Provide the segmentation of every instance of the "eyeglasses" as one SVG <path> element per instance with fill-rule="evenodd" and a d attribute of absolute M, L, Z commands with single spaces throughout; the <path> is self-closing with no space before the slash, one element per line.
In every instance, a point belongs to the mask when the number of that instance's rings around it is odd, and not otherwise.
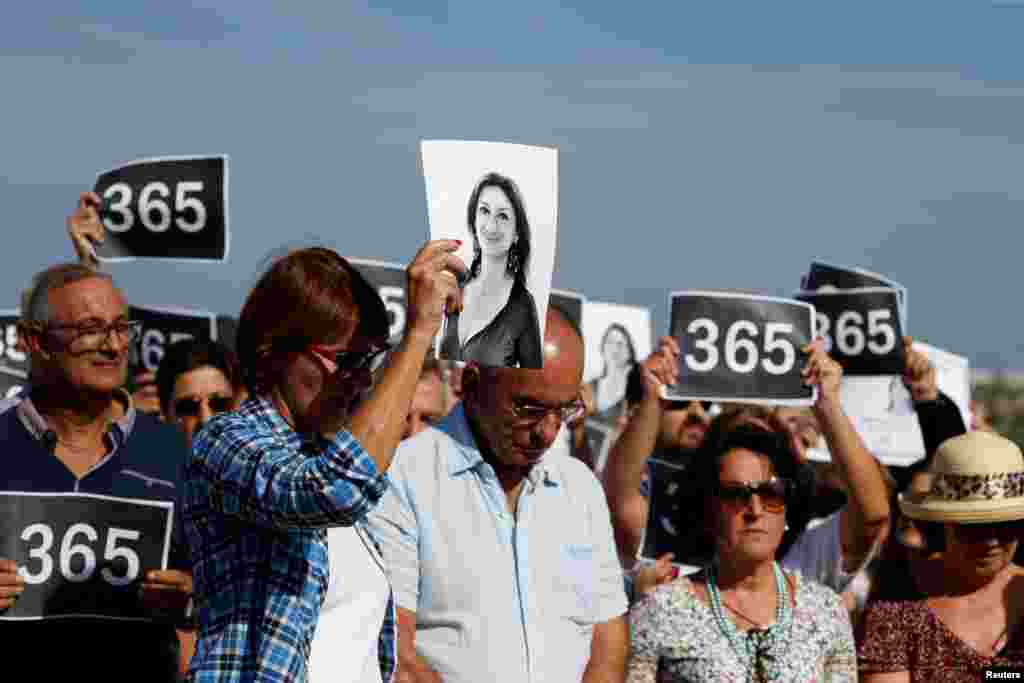
<path fill-rule="evenodd" d="M 141 321 L 123 320 L 108 324 L 93 322 L 82 324 L 48 324 L 44 330 L 54 333 L 62 333 L 67 336 L 66 344 L 69 350 L 75 352 L 98 349 L 104 345 L 112 332 L 127 345 L 135 341 L 141 336 L 142 326 Z"/>
<path fill-rule="evenodd" d="M 211 412 L 215 414 L 231 410 L 234 398 L 216 395 L 212 395 L 201 399 L 188 397 L 179 399 L 174 402 L 175 415 L 179 418 L 188 417 L 199 417 L 202 403 L 207 404 Z"/>
<path fill-rule="evenodd" d="M 668 401 L 665 405 L 665 410 L 670 411 L 681 411 L 690 409 L 694 403 L 699 404 L 705 413 L 710 413 L 718 406 L 714 402 L 708 401 L 691 401 Z"/>
<path fill-rule="evenodd" d="M 752 499 L 753 495 L 757 495 L 764 509 L 769 512 L 780 512 L 785 508 L 788 497 L 792 494 L 793 484 L 789 479 L 774 477 L 766 481 L 756 482 L 721 482 L 717 488 L 717 497 L 725 503 L 737 507 L 745 507 L 749 505 Z"/>
<path fill-rule="evenodd" d="M 512 406 L 512 412 L 521 421 L 532 424 L 542 421 L 551 413 L 557 413 L 561 422 L 566 423 L 572 423 L 577 421 L 585 414 L 585 405 L 579 396 L 572 401 L 561 406 L 551 407 L 520 400 L 514 400 Z"/>
<path fill-rule="evenodd" d="M 335 373 L 345 376 L 365 371 L 375 373 L 382 366 L 387 354 L 391 350 L 391 346 L 387 345 L 369 350 L 353 350 L 329 351 L 318 345 L 311 345 L 311 350 L 317 354 L 332 359 L 336 366 Z"/>

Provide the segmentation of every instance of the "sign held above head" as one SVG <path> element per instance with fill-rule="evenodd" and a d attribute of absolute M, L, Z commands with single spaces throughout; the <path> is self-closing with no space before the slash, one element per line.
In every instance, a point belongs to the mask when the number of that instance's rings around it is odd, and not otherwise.
<path fill-rule="evenodd" d="M 557 226 L 558 156 L 555 149 L 503 143 L 456 141 L 424 141 L 421 145 L 422 166 L 426 188 L 431 239 L 461 239 L 462 247 L 458 254 L 469 271 L 463 286 L 463 307 L 460 313 L 447 315 L 437 343 L 439 358 L 460 362 L 473 362 L 481 366 L 535 368 L 543 367 L 543 335 L 554 264 Z"/>
<path fill-rule="evenodd" d="M 137 259 L 153 259 L 224 262 L 228 259 L 230 237 L 228 217 L 228 158 L 224 156 L 195 156 L 146 159 L 134 161 L 98 175 L 94 190 L 103 202 L 100 215 L 107 236 L 102 243 L 94 245 L 97 257 L 102 261 L 121 261 Z"/>
<path fill-rule="evenodd" d="M 802 406 L 812 405 L 816 397 L 816 389 L 805 385 L 801 373 L 808 356 L 801 350 L 813 340 L 814 307 L 809 304 L 795 300 L 757 295 L 700 291 L 683 291 L 670 294 L 671 334 L 680 346 L 680 376 L 677 385 L 664 387 L 662 396 L 669 400 L 698 400 Z"/>

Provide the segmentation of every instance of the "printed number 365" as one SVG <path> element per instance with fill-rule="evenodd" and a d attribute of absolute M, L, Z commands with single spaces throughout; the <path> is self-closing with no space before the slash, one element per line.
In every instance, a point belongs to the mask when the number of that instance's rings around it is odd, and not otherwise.
<path fill-rule="evenodd" d="M 783 375 L 792 371 L 796 360 L 796 351 L 792 342 L 783 335 L 793 334 L 793 327 L 790 323 L 766 322 L 763 347 L 764 358 L 760 357 L 761 351 L 753 339 L 759 335 L 759 327 L 751 321 L 739 320 L 729 326 L 724 343 L 724 353 L 720 353 L 717 343 L 720 335 L 719 325 L 711 319 L 701 318 L 692 321 L 687 328 L 687 334 L 703 336 L 692 339 L 694 350 L 701 351 L 702 358 L 690 352 L 685 355 L 686 364 L 692 371 L 703 373 L 714 371 L 723 356 L 726 365 L 731 371 L 741 374 L 750 373 L 759 365 L 771 375 Z M 775 352 L 781 352 L 781 359 L 776 361 Z"/>
<path fill-rule="evenodd" d="M 167 200 L 171 195 L 171 190 L 165 182 L 150 182 L 141 189 L 136 206 L 132 206 L 133 194 L 131 186 L 123 182 L 112 184 L 103 194 L 104 199 L 111 200 L 108 211 L 117 216 L 117 221 L 108 216 L 103 219 L 105 227 L 112 232 L 121 233 L 130 230 L 135 224 L 136 215 L 146 229 L 155 233 L 163 233 L 169 229 L 172 221 L 172 212 Z M 190 195 L 204 191 L 204 183 L 200 181 L 182 181 L 176 184 L 174 195 L 174 224 L 185 233 L 196 233 L 202 230 L 207 222 L 207 208 L 199 198 Z"/>
<path fill-rule="evenodd" d="M 86 523 L 77 523 L 70 526 L 61 540 L 57 562 L 62 576 L 69 582 L 77 583 L 91 580 L 97 566 L 96 553 L 90 545 L 76 542 L 76 537 L 83 536 L 90 544 L 98 541 L 98 534 L 94 527 Z M 140 559 L 134 549 L 118 543 L 124 541 L 139 541 L 140 531 L 111 527 L 107 534 L 103 560 L 108 564 L 122 558 L 128 567 L 122 576 L 114 575 L 110 567 L 104 567 L 100 574 L 109 585 L 123 586 L 137 580 L 140 569 Z M 29 542 L 38 537 L 39 545 L 29 548 L 29 559 L 39 561 L 38 571 L 29 571 L 28 567 L 19 567 L 18 573 L 28 585 L 41 584 L 49 580 L 54 570 L 54 558 L 51 552 L 55 540 L 53 529 L 45 523 L 34 523 L 25 528 L 21 535 L 23 541 Z M 72 566 L 72 558 L 81 557 L 76 568 Z"/>

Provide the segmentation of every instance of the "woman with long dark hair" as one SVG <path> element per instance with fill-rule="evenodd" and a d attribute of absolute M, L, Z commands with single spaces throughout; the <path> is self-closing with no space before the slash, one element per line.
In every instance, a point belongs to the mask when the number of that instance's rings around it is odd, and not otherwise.
<path fill-rule="evenodd" d="M 512 179 L 496 173 L 489 173 L 478 182 L 471 193 L 467 208 L 467 226 L 473 241 L 474 255 L 463 294 L 463 310 L 448 317 L 441 349 L 442 357 L 486 366 L 505 367 L 541 368 L 543 362 L 540 324 L 534 299 L 526 284 L 531 250 L 529 222 L 520 192 Z"/>

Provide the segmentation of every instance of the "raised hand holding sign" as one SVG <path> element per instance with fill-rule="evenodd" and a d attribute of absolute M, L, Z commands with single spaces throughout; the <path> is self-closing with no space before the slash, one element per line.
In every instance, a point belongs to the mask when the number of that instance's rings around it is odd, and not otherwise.
<path fill-rule="evenodd" d="M 185 157 L 139 160 L 101 174 L 97 180 L 94 191 L 102 202 L 100 215 L 107 238 L 93 245 L 99 259 L 112 261 L 138 258 L 181 259 L 196 261 L 223 261 L 227 259 L 229 242 L 227 201 L 228 164 L 226 156 Z"/>
<path fill-rule="evenodd" d="M 783 405 L 810 405 L 814 401 L 815 391 L 806 385 L 801 375 L 806 359 L 805 347 L 811 342 L 814 310 L 811 305 L 794 300 L 743 294 L 689 291 L 673 293 L 670 297 L 672 335 L 680 346 L 680 376 L 677 384 L 664 388 L 664 398 L 671 400 L 694 400 L 727 401 Z"/>

